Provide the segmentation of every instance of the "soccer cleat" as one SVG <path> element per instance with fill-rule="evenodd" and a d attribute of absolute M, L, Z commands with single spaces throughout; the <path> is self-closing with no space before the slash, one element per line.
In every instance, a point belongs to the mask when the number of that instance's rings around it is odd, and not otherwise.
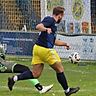
<path fill-rule="evenodd" d="M 67 96 L 71 96 L 70 95 L 75 93 L 79 91 L 80 88 L 78 87 L 74 88 L 70 88 L 69 92 L 67 94 L 65 91 L 65 95 Z"/>
<path fill-rule="evenodd" d="M 46 86 L 42 86 L 42 90 L 39 91 L 40 95 L 41 94 L 45 93 L 49 91 L 53 88 L 53 83 L 52 85 Z"/>
<path fill-rule="evenodd" d="M 9 76 L 8 81 L 8 87 L 11 92 L 13 88 L 13 87 L 15 83 L 12 77 L 11 79 Z"/>

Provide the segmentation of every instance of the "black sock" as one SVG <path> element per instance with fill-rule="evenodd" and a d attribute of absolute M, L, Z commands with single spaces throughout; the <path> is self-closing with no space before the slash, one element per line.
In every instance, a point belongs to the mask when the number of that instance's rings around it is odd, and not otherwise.
<path fill-rule="evenodd" d="M 29 71 L 30 70 L 27 66 L 19 64 L 16 64 L 13 68 L 13 72 L 16 73 L 22 73 L 26 71 Z"/>
<path fill-rule="evenodd" d="M 40 85 L 40 83 L 36 84 L 35 86 L 39 91 L 42 90 L 42 85 Z"/>
<path fill-rule="evenodd" d="M 67 90 L 68 88 L 68 86 L 66 78 L 63 72 L 61 73 L 57 73 L 57 78 L 59 83 L 60 83 L 64 90 Z"/>
<path fill-rule="evenodd" d="M 20 80 L 25 80 L 30 79 L 34 79 L 33 75 L 31 71 L 26 71 L 24 72 L 19 75 L 17 75 L 19 81 Z"/>

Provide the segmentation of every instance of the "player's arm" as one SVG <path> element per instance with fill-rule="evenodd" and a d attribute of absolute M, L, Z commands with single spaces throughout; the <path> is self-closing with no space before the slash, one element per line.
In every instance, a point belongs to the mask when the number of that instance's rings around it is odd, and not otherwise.
<path fill-rule="evenodd" d="M 70 47 L 69 44 L 61 40 L 55 40 L 55 45 L 58 46 L 64 46 L 68 51 Z"/>
<path fill-rule="evenodd" d="M 38 25 L 37 23 L 36 29 L 42 32 L 46 32 L 50 34 L 52 32 L 51 28 L 50 28 L 53 22 L 53 19 L 49 17 L 45 17 Z"/>
<path fill-rule="evenodd" d="M 41 22 L 40 25 L 39 23 L 36 27 L 37 30 L 44 32 L 46 32 L 47 28 L 45 27 L 44 26 Z"/>
<path fill-rule="evenodd" d="M 36 28 L 38 30 L 44 32 L 48 32 L 50 34 L 52 32 L 51 28 L 49 28 L 43 27 L 45 26 L 41 23 L 37 25 Z"/>

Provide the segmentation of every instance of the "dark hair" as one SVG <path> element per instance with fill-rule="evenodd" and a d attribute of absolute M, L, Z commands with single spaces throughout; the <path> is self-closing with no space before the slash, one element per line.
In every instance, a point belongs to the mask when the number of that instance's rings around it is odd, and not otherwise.
<path fill-rule="evenodd" d="M 65 10 L 64 7 L 58 6 L 56 7 L 54 7 L 53 10 L 53 15 L 65 14 L 64 13 Z"/>

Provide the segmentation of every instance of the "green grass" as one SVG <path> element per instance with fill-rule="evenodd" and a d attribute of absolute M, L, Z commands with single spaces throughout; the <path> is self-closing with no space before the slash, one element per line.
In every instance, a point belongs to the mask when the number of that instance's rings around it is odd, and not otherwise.
<path fill-rule="evenodd" d="M 6 73 L 0 74 L 0 96 L 65 96 L 62 88 L 57 81 L 56 78 L 55 72 L 47 65 L 45 65 L 45 67 L 41 76 L 39 79 L 40 82 L 44 85 L 54 84 L 54 85 L 53 89 L 49 92 L 45 94 L 40 94 L 36 91 L 34 86 L 28 81 L 20 81 L 15 84 L 14 89 L 12 92 L 9 91 L 7 87 L 7 79 L 10 75 L 11 76 L 15 74 L 4 74 Z M 64 69 L 66 74 L 67 79 L 70 86 L 80 86 L 81 89 L 80 90 L 77 94 L 71 95 L 74 96 L 96 96 L 96 69 L 95 62 L 93 63 L 89 61 L 88 62 L 84 62 L 84 67 L 83 65 L 83 61 L 81 65 L 83 66 L 77 66 L 79 65 L 72 64 L 67 61 L 63 60 Z M 22 58 L 18 59 L 20 58 L 13 59 L 15 58 L 7 58 L 10 60 L 16 60 L 14 61 L 22 64 L 27 65 L 31 68 L 31 60 L 30 58 L 24 59 Z"/>

